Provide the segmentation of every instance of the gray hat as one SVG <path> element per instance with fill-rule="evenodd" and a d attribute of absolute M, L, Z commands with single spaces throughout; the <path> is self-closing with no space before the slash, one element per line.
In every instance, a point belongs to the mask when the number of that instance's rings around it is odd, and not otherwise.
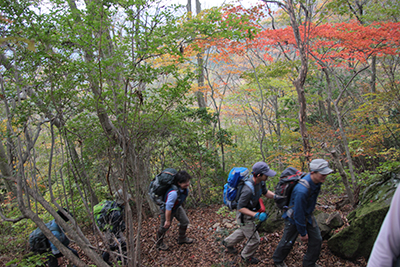
<path fill-rule="evenodd" d="M 123 199 L 123 193 L 122 189 L 119 189 L 118 191 L 114 193 L 115 200 L 117 203 L 117 204 L 121 205 L 125 203 Z M 133 198 L 132 197 L 131 194 L 128 193 L 127 196 L 127 201 L 128 201 Z"/>
<path fill-rule="evenodd" d="M 311 172 L 318 172 L 323 175 L 325 175 L 329 174 L 333 172 L 333 170 L 329 168 L 329 165 L 327 161 L 323 159 L 316 159 L 312 160 L 309 167 Z"/>
<path fill-rule="evenodd" d="M 265 174 L 267 176 L 272 177 L 276 175 L 276 172 L 270 169 L 267 163 L 263 162 L 258 162 L 254 164 L 252 168 L 252 173 L 255 174 Z"/>

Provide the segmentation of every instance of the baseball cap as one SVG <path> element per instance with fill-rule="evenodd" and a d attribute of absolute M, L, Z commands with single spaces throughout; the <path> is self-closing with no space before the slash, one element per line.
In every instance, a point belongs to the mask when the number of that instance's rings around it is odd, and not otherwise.
<path fill-rule="evenodd" d="M 119 189 L 118 191 L 114 193 L 115 201 L 116 199 L 117 204 L 121 205 L 124 204 L 123 196 L 123 192 L 122 189 Z M 128 201 L 133 198 L 132 197 L 131 194 L 128 193 L 127 195 L 127 199 Z"/>
<path fill-rule="evenodd" d="M 270 169 L 267 163 L 263 162 L 258 162 L 253 165 L 252 170 L 253 174 L 265 174 L 267 176 L 272 177 L 276 175 L 276 172 Z"/>
<path fill-rule="evenodd" d="M 311 161 L 310 166 L 310 171 L 313 172 L 318 172 L 322 174 L 322 175 L 326 175 L 332 173 L 333 171 L 333 170 L 329 168 L 329 164 L 326 160 L 320 159 L 315 159 Z"/>

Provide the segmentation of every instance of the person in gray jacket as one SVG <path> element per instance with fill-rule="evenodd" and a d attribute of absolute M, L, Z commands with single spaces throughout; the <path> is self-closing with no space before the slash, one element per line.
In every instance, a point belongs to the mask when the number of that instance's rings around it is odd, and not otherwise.
<path fill-rule="evenodd" d="M 259 200 L 262 194 L 268 198 L 274 198 L 275 194 L 266 188 L 265 181 L 270 177 L 276 175 L 276 172 L 270 169 L 267 163 L 263 162 L 258 162 L 253 165 L 252 170 L 253 176 L 246 179 L 245 184 L 240 193 L 237 208 L 237 221 L 240 226 L 240 228 L 235 231 L 229 236 L 223 240 L 222 244 L 227 248 L 228 253 L 234 254 L 238 251 L 233 247 L 246 238 L 248 242 L 242 251 L 241 256 L 245 263 L 252 264 L 256 264 L 260 261 L 253 256 L 258 248 L 260 242 L 260 238 L 256 228 L 256 223 L 254 222 L 258 219 L 261 223 L 267 219 L 267 214 L 264 212 L 258 212 L 260 207 Z"/>

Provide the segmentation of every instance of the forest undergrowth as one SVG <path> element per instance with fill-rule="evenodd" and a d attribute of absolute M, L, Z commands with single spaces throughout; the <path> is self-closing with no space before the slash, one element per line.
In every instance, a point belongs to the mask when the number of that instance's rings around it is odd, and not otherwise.
<path fill-rule="evenodd" d="M 221 244 L 222 239 L 234 231 L 234 228 L 230 229 L 216 229 L 215 225 L 221 225 L 228 219 L 233 221 L 233 218 L 229 217 L 225 214 L 218 214 L 218 211 L 223 205 L 212 205 L 207 207 L 189 208 L 187 212 L 191 224 L 188 230 L 188 236 L 195 239 L 194 245 L 177 245 L 178 229 L 177 221 L 175 219 L 165 238 L 165 242 L 170 247 L 169 251 L 160 251 L 155 248 L 155 239 L 156 231 L 159 225 L 159 219 L 151 217 L 144 218 L 141 234 L 141 242 L 142 246 L 141 251 L 142 262 L 141 266 L 201 266 L 245 266 L 241 259 L 240 254 L 234 255 L 226 253 L 224 248 Z M 273 266 L 272 255 L 282 235 L 283 230 L 272 233 L 266 233 L 260 232 L 261 239 L 261 243 L 255 255 L 261 262 L 257 266 Z M 349 261 L 338 257 L 332 254 L 328 248 L 327 241 L 323 241 L 321 254 L 318 263 L 323 266 L 366 266 L 366 259 L 360 258 L 355 261 Z M 21 259 L 29 253 L 28 243 L 26 239 L 20 238 L 20 243 L 9 249 L 6 255 L 0 255 L 0 266 L 5 266 L 6 263 L 14 259 Z M 302 258 L 307 248 L 308 247 L 300 242 L 296 242 L 286 261 L 289 266 L 298 267 L 302 266 Z M 87 237 L 93 245 L 99 244 L 100 248 L 104 247 L 100 240 L 94 236 L 91 227 L 82 227 Z M 82 253 L 80 249 L 72 241 L 70 246 L 78 250 L 81 257 L 88 265 L 93 264 Z M 326 203 L 319 203 L 322 205 L 316 208 L 328 213 L 338 211 L 332 207 L 328 209 Z M 350 208 L 346 206 L 339 211 L 343 218 L 348 214 Z M 244 248 L 245 242 L 244 241 L 236 246 L 239 252 Z M 319 198 L 320 202 L 329 202 L 327 195 L 322 198 Z M 65 259 L 62 266 L 70 266 Z M 3 241 L 8 242 L 6 237 L 2 237 Z"/>

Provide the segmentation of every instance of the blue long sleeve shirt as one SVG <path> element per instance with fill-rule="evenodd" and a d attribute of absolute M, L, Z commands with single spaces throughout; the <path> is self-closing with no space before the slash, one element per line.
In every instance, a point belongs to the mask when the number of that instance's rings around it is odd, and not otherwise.
<path fill-rule="evenodd" d="M 68 246 L 70 241 L 69 240 L 61 229 L 55 221 L 56 220 L 52 220 L 49 227 L 48 227 L 56 238 L 64 245 L 67 247 Z M 49 241 L 52 252 L 55 255 L 60 253 L 60 252 L 55 245 L 54 245 Z"/>
<path fill-rule="evenodd" d="M 303 178 L 308 182 L 310 186 L 310 190 L 306 187 L 300 183 L 295 186 L 292 192 L 289 206 L 293 208 L 293 214 L 289 217 L 286 211 L 282 217 L 289 220 L 296 225 L 297 229 L 301 236 L 305 236 L 307 233 L 306 227 L 306 223 L 312 224 L 312 214 L 315 208 L 317 202 L 317 198 L 319 194 L 321 186 L 321 183 L 315 184 L 311 179 L 310 173 Z"/>
<path fill-rule="evenodd" d="M 170 210 L 174 212 L 185 200 L 187 198 L 189 191 L 190 190 L 186 189 L 179 188 L 180 193 L 179 196 L 177 191 L 173 189 L 171 189 L 166 193 L 165 202 L 165 210 Z"/>

